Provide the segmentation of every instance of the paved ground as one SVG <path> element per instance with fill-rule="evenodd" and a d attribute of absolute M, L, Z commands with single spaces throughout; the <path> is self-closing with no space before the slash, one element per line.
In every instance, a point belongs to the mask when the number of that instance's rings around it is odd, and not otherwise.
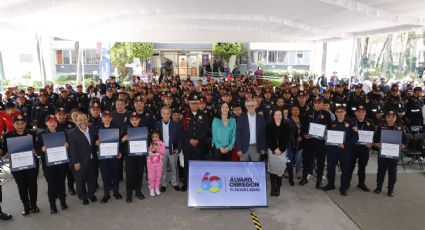
<path fill-rule="evenodd" d="M 297 185 L 291 188 L 285 180 L 282 190 L 281 196 L 277 198 L 271 196 L 268 208 L 259 208 L 254 210 L 261 221 L 264 229 L 365 229 L 425 229 L 425 174 L 418 172 L 416 165 L 410 165 L 405 173 L 399 166 L 398 181 L 396 185 L 396 197 L 390 198 L 384 194 L 379 195 L 363 192 L 356 188 L 357 178 L 352 181 L 352 186 L 347 197 L 341 197 L 337 190 L 325 193 L 314 189 L 314 181 L 303 187 Z M 250 218 L 250 213 L 248 209 L 224 210 L 201 210 L 186 207 L 187 193 L 176 192 L 169 188 L 161 197 L 148 198 L 142 201 L 136 200 L 129 205 L 123 200 L 112 200 L 106 204 L 95 203 L 88 206 L 82 206 L 75 197 L 68 196 L 69 209 L 65 211 L 60 211 L 57 215 L 49 216 L 45 178 L 40 174 L 39 183 L 39 206 L 42 212 L 25 217 L 19 215 L 22 208 L 14 181 L 10 181 L 3 186 L 4 202 L 4 209 L 14 215 L 14 219 L 9 222 L 0 223 L 0 229 L 30 229 L 34 230 L 43 229 L 79 229 L 144 229 L 201 229 L 205 230 L 230 229 L 255 229 Z M 376 158 L 373 156 L 368 169 L 367 183 L 372 190 L 375 184 Z M 121 190 L 124 195 L 124 187 L 121 183 Z M 99 199 L 102 194 L 100 190 L 97 194 Z M 147 195 L 146 187 L 143 192 Z"/>

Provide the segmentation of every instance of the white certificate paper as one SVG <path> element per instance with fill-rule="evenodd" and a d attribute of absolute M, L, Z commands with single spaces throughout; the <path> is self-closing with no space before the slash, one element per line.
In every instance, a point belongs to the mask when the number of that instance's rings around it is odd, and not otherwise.
<path fill-rule="evenodd" d="M 32 150 L 30 151 L 20 152 L 11 154 L 11 158 L 12 168 L 18 168 L 32 166 L 34 163 L 33 155 L 33 151 Z"/>
<path fill-rule="evenodd" d="M 327 130 L 327 137 L 326 142 L 329 144 L 334 145 L 343 144 L 344 142 L 344 140 L 345 132 L 343 131 Z"/>
<path fill-rule="evenodd" d="M 130 151 L 131 154 L 144 153 L 148 152 L 147 151 L 147 144 L 146 140 L 141 140 L 137 141 L 129 141 L 129 145 Z"/>
<path fill-rule="evenodd" d="M 68 159 L 66 150 L 65 146 L 61 146 L 59 147 L 47 148 L 47 155 L 48 163 L 51 163 L 63 161 L 67 161 Z"/>
<path fill-rule="evenodd" d="M 325 133 L 326 127 L 325 125 L 314 123 L 310 123 L 309 128 L 309 132 L 308 134 L 315 137 L 319 137 L 323 138 Z"/>
<path fill-rule="evenodd" d="M 398 158 L 399 156 L 400 145 L 396 144 L 382 143 L 381 146 L 381 156 L 386 157 L 394 158 Z"/>
<path fill-rule="evenodd" d="M 104 157 L 113 156 L 117 156 L 118 154 L 118 143 L 114 142 L 112 143 L 101 143 L 100 146 L 100 156 Z"/>
<path fill-rule="evenodd" d="M 358 143 L 366 144 L 370 144 L 374 142 L 373 141 L 374 131 L 368 131 L 362 130 L 358 130 L 359 140 L 358 138 Z"/>

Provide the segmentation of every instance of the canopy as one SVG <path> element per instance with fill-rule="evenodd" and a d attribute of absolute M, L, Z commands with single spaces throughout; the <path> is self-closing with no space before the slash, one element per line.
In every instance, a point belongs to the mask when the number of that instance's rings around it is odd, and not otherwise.
<path fill-rule="evenodd" d="M 178 1 L 160 0 L 1 0 L 0 9 L 0 34 L 11 32 L 31 32 L 44 35 L 82 41 L 129 41 L 186 42 L 238 41 L 261 42 L 274 42 L 328 40 L 350 38 L 372 34 L 402 31 L 421 28 L 425 26 L 425 0 L 268 0 L 259 1 L 245 0 L 182 0 Z"/>

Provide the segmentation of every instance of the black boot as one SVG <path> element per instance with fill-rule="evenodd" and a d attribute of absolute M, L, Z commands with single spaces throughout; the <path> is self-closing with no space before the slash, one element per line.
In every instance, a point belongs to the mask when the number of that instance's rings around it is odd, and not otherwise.
<path fill-rule="evenodd" d="M 68 208 L 65 198 L 61 199 L 60 198 L 60 202 L 61 208 L 62 210 L 66 210 Z"/>
<path fill-rule="evenodd" d="M 304 185 L 308 183 L 307 176 L 309 175 L 307 173 L 303 173 L 301 181 L 300 180 L 299 185 Z"/>
<path fill-rule="evenodd" d="M 291 186 L 294 186 L 294 180 L 293 175 L 289 175 L 289 182 Z"/>
<path fill-rule="evenodd" d="M 322 175 L 317 175 L 316 180 L 316 189 L 320 189 L 322 186 Z"/>
<path fill-rule="evenodd" d="M 277 175 L 276 181 L 276 185 L 275 196 L 278 196 L 276 197 L 280 196 L 280 188 L 282 184 L 282 177 L 278 177 Z"/>
<path fill-rule="evenodd" d="M 275 196 L 276 190 L 276 176 L 272 174 L 270 174 L 271 189 L 270 196 Z"/>
<path fill-rule="evenodd" d="M 8 214 L 2 212 L 1 205 L 0 207 L 0 220 L 8 220 L 12 219 L 12 215 Z"/>
<path fill-rule="evenodd" d="M 24 210 L 21 212 L 23 216 L 27 216 L 30 212 L 30 207 L 29 202 L 28 204 L 24 204 Z"/>
<path fill-rule="evenodd" d="M 58 212 L 57 208 L 56 203 L 55 201 L 51 201 L 49 202 L 50 204 L 50 212 L 52 215 L 57 213 Z"/>

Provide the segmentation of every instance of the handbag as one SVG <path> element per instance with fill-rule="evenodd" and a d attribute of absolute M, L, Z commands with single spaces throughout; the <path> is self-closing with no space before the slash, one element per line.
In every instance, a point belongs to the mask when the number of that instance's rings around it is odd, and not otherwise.
<path fill-rule="evenodd" d="M 287 155 L 287 150 L 286 150 L 280 155 L 273 154 L 271 150 L 269 148 L 268 153 L 268 158 L 267 171 L 272 174 L 279 175 L 279 176 L 283 175 L 285 170 L 286 170 L 288 160 Z"/>

